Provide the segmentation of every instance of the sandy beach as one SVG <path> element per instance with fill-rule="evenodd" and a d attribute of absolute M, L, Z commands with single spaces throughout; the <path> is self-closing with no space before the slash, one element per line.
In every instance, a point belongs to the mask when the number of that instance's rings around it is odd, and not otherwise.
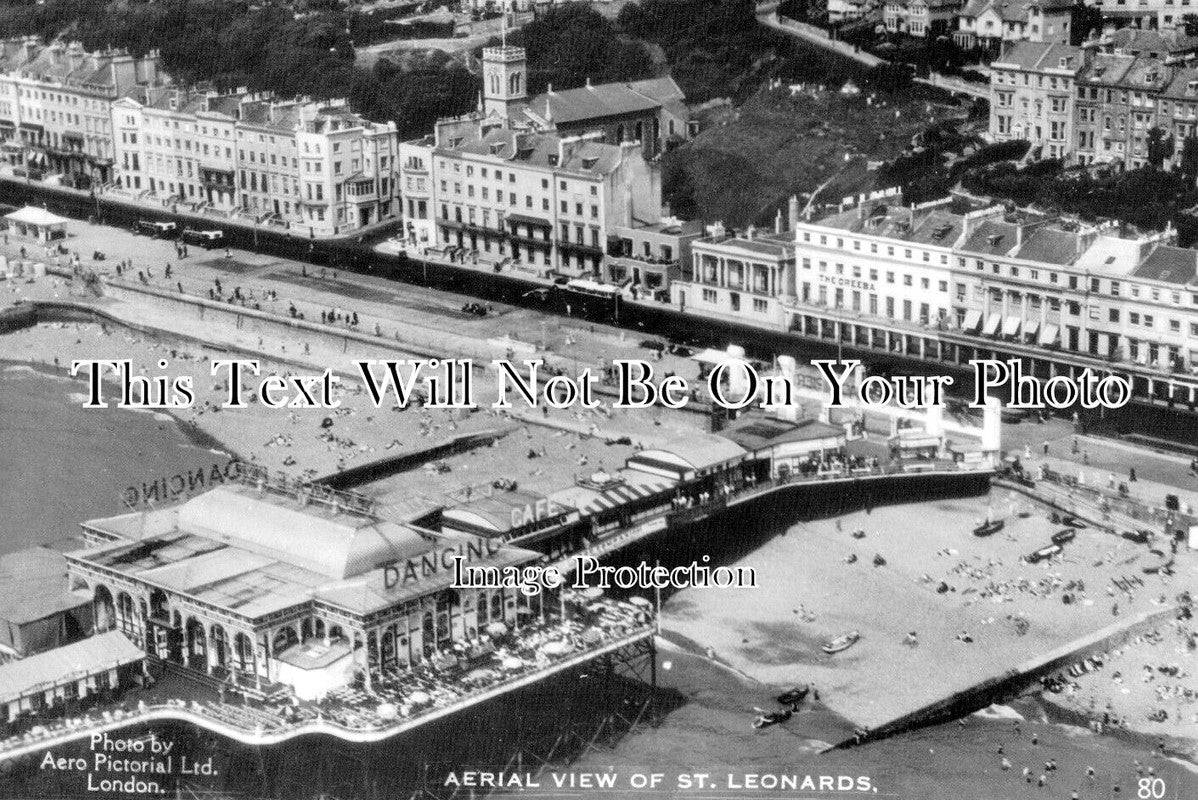
<path fill-rule="evenodd" d="M 190 344 L 169 344 L 108 326 L 76 323 L 49 323 L 5 336 L 5 359 L 51 366 L 64 372 L 70 359 L 132 359 L 135 371 L 174 376 L 189 374 L 195 377 L 196 399 L 193 407 L 169 412 L 184 426 L 207 435 L 240 458 L 294 474 L 321 475 L 383 457 L 426 448 L 465 433 L 500 429 L 521 431 L 518 436 L 507 435 L 493 447 L 444 459 L 451 469 L 430 483 L 428 471 L 421 471 L 419 484 L 409 487 L 413 493 L 451 491 L 479 481 L 507 477 L 545 489 L 562 487 L 573 473 L 588 474 L 599 468 L 617 469 L 632 450 L 628 445 L 607 445 L 602 431 L 613 423 L 605 413 L 574 410 L 554 412 L 539 425 L 512 418 L 487 409 L 471 412 L 439 410 L 375 408 L 361 386 L 355 382 L 333 390 L 342 407 L 331 412 L 319 409 L 269 409 L 256 404 L 237 410 L 220 410 L 226 388 L 222 380 L 208 376 L 211 358 L 221 356 L 217 351 Z M 678 421 L 664 427 L 630 413 L 618 419 L 620 432 L 638 426 L 653 436 L 683 435 L 687 429 Z M 264 360 L 263 374 L 287 374 L 289 367 Z M 507 465 L 528 461 L 530 469 L 513 475 Z M 597 437 L 568 432 L 555 425 L 595 432 Z M 167 370 L 157 369 L 159 358 L 170 362 Z M 81 380 L 77 399 L 82 403 L 84 385 Z M 327 416 L 333 421 L 330 427 L 320 427 Z M 538 453 L 537 459 L 528 459 L 529 450 Z"/>
<path fill-rule="evenodd" d="M 1155 558 L 1143 547 L 1109 535 L 1082 529 L 1060 559 L 1028 566 L 1019 557 L 1048 543 L 1055 527 L 1039 511 L 1024 519 L 1009 518 L 1005 531 L 983 540 L 969 533 L 989 507 L 1004 514 L 1010 498 L 995 491 L 991 497 L 888 507 L 794 526 L 736 564 L 756 568 L 759 588 L 679 592 L 666 603 L 664 626 L 714 650 L 719 659 L 765 683 L 780 686 L 811 682 L 831 708 L 862 726 L 872 726 L 931 701 L 953 689 L 966 687 L 1114 621 L 1113 605 L 1124 615 L 1163 607 L 1196 581 L 1193 558 L 1173 577 L 1140 574 L 1140 566 Z M 860 643 L 832 657 L 820 651 L 821 642 L 852 629 L 861 632 Z M 1114 588 L 1111 579 L 1138 574 L 1145 584 L 1128 594 Z M 858 527 L 867 533 L 861 540 L 850 535 Z M 886 559 L 883 566 L 873 566 L 875 553 Z M 915 633 L 916 645 L 904 643 L 907 633 Z"/>

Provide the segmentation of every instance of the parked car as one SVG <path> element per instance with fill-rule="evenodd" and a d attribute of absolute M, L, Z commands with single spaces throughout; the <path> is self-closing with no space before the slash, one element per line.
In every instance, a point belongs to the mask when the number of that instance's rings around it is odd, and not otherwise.
<path fill-rule="evenodd" d="M 190 245 L 195 245 L 209 250 L 217 247 L 222 246 L 224 238 L 223 232 L 219 230 L 201 230 L 188 228 L 184 230 L 181 237 L 183 242 Z"/>
<path fill-rule="evenodd" d="M 138 220 L 135 226 L 135 232 L 139 234 L 151 236 L 153 238 L 175 238 L 177 231 L 177 225 L 173 222 L 160 222 L 154 221 Z"/>
<path fill-rule="evenodd" d="M 1136 543 L 1143 544 L 1147 544 L 1152 537 L 1152 532 L 1144 529 L 1138 530 L 1128 530 L 1121 533 L 1122 538 Z"/>

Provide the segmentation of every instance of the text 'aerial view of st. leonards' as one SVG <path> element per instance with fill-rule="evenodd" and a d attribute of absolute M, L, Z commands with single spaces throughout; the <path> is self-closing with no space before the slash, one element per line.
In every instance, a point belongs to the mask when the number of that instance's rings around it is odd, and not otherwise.
<path fill-rule="evenodd" d="M 1196 800 L 1198 792 L 1198 0 L 1163 0 L 0 0 L 0 800 L 625 800 Z"/>

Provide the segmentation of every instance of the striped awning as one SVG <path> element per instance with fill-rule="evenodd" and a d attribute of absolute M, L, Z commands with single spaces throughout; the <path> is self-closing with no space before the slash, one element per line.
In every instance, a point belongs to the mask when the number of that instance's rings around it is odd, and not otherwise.
<path fill-rule="evenodd" d="M 664 481 L 640 484 L 624 484 L 599 492 L 579 507 L 579 511 L 582 516 L 586 516 L 627 504 L 633 501 L 641 499 L 670 490 L 674 482 Z"/>

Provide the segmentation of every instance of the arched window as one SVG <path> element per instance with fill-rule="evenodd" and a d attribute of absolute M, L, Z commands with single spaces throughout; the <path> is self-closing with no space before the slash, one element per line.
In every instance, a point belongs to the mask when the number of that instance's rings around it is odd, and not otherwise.
<path fill-rule="evenodd" d="M 514 95 L 518 95 L 520 92 L 521 74 L 517 72 L 510 75 L 509 86 L 509 94 Z"/>
<path fill-rule="evenodd" d="M 233 645 L 234 665 L 239 669 L 243 671 L 247 670 L 253 667 L 254 663 L 254 649 L 253 644 L 249 636 L 242 632 L 239 632 L 235 635 Z"/>
<path fill-rule="evenodd" d="M 498 95 L 500 91 L 500 76 L 496 73 L 492 73 L 491 78 L 491 95 Z"/>
<path fill-rule="evenodd" d="M 298 642 L 298 638 L 293 627 L 287 626 L 280 629 L 276 632 L 272 641 L 272 645 L 273 653 L 276 655 L 286 650 Z"/>
<path fill-rule="evenodd" d="M 478 625 L 486 625 L 488 621 L 488 609 L 489 611 L 487 596 L 485 591 L 479 591 L 477 598 L 477 603 Z"/>
<path fill-rule="evenodd" d="M 115 604 L 109 589 L 102 584 L 97 586 L 94 594 L 93 603 L 95 618 L 95 628 L 98 633 L 113 629 L 116 624 Z"/>

